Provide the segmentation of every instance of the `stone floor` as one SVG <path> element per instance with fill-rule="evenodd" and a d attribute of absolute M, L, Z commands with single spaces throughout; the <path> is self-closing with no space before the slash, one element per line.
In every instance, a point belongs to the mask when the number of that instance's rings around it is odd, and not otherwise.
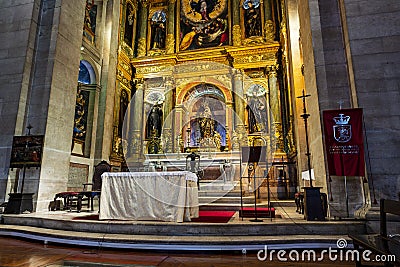
<path fill-rule="evenodd" d="M 279 205 L 275 204 L 277 218 L 262 218 L 262 222 L 252 222 L 252 218 L 240 218 L 237 211 L 228 223 L 207 223 L 185 222 L 181 223 L 152 221 L 116 221 L 76 220 L 76 217 L 82 217 L 98 213 L 83 210 L 80 214 L 75 211 L 52 211 L 13 215 L 3 215 L 3 224 L 0 224 L 0 236 L 22 238 L 54 244 L 65 244 L 92 247 L 154 250 L 209 251 L 225 251 L 236 252 L 244 250 L 251 251 L 257 251 L 267 246 L 277 249 L 298 248 L 298 249 L 335 247 L 337 240 L 342 239 L 349 243 L 348 233 L 365 233 L 365 221 L 347 220 L 306 221 L 303 215 L 296 212 L 294 207 L 282 201 Z"/>
<path fill-rule="evenodd" d="M 154 252 L 123 250 L 112 250 L 101 248 L 93 249 L 75 246 L 71 247 L 54 245 L 0 237 L 0 266 L 5 267 L 60 267 L 64 266 L 77 267 L 99 267 L 103 266 L 124 267 L 164 266 L 183 267 L 188 266 L 192 267 L 215 266 L 221 267 L 246 266 L 293 266 L 297 267 L 308 266 L 355 266 L 354 262 L 350 261 L 334 261 L 325 256 L 320 259 L 320 251 L 317 252 L 317 261 L 279 261 L 275 256 L 272 261 L 268 258 L 264 261 L 261 255 L 260 260 L 256 252 L 244 253 L 216 253 L 194 252 L 185 253 L 170 251 L 167 252 L 163 251 Z"/>

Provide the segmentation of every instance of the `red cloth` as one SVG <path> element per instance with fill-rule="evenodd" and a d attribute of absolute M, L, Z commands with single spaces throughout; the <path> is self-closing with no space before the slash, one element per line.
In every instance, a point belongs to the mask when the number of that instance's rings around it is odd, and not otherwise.
<path fill-rule="evenodd" d="M 325 139 L 325 147 L 327 156 L 329 175 L 344 176 L 365 176 L 365 162 L 364 157 L 363 134 L 362 109 L 358 108 L 354 109 L 329 110 L 323 111 L 323 115 Z"/>

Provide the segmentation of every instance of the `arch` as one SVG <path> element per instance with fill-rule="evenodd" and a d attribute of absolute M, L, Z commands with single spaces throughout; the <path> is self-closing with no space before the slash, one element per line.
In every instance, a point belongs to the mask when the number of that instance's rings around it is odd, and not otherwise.
<path fill-rule="evenodd" d="M 82 83 L 83 84 L 96 84 L 96 76 L 95 71 L 91 64 L 87 61 L 85 60 L 81 60 L 80 62 L 79 71 L 78 82 Z"/>
<path fill-rule="evenodd" d="M 232 90 L 226 87 L 219 81 L 213 78 L 207 78 L 203 81 L 200 81 L 190 82 L 184 85 L 177 95 L 176 102 L 177 105 L 183 105 L 184 100 L 185 100 L 187 95 L 190 94 L 191 90 L 197 86 L 201 84 L 209 84 L 214 86 L 221 91 L 224 97 L 225 104 L 226 103 L 232 103 L 233 101 Z"/>

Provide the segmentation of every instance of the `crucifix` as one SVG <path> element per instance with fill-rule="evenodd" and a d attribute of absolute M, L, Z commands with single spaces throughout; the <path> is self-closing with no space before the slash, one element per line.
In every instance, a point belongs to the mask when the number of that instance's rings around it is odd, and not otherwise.
<path fill-rule="evenodd" d="M 340 100 L 336 102 L 339 104 L 339 108 L 341 111 L 342 107 L 342 106 L 345 101 L 344 100 Z"/>
<path fill-rule="evenodd" d="M 301 116 L 303 118 L 305 127 L 306 145 L 306 152 L 308 168 L 310 183 L 310 187 L 313 187 L 312 182 L 311 164 L 311 160 L 310 156 L 311 156 L 309 149 L 308 132 L 308 123 L 307 121 L 310 114 L 307 114 L 306 105 L 306 98 L 312 95 L 308 94 L 306 95 L 304 90 L 303 88 L 302 95 L 298 97 L 296 97 L 302 99 L 303 103 L 303 114 L 299 116 Z"/>

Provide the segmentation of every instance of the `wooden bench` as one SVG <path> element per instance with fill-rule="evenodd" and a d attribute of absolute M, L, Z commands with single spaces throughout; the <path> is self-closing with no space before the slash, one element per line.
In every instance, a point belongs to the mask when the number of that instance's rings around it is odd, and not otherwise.
<path fill-rule="evenodd" d="M 93 203 L 94 199 L 97 195 L 100 199 L 100 191 L 94 191 L 88 190 L 90 186 L 94 185 L 91 183 L 84 183 L 83 186 L 83 191 L 77 191 L 79 192 L 73 191 L 61 192 L 56 194 L 54 200 L 55 204 L 58 198 L 63 198 L 64 200 L 64 210 L 69 210 L 71 211 L 74 207 L 76 208 L 78 212 L 80 212 L 82 208 L 82 206 L 86 206 L 92 211 L 94 211 Z"/>
<path fill-rule="evenodd" d="M 82 208 L 82 206 L 86 206 L 92 211 L 94 211 L 94 205 L 93 207 L 94 197 L 98 196 L 100 198 L 101 191 L 82 191 L 80 192 L 61 192 L 56 194 L 54 198 L 54 203 L 59 198 L 63 198 L 64 200 L 64 210 L 68 210 L 72 211 L 72 208 L 76 208 L 77 211 L 80 212 Z"/>
<path fill-rule="evenodd" d="M 377 255 L 379 255 L 380 259 L 386 258 L 384 262 L 385 266 L 397 266 L 400 262 L 400 242 L 399 233 L 395 233 L 394 235 L 388 235 L 387 230 L 387 214 L 392 214 L 400 216 L 400 202 L 392 200 L 382 199 L 380 203 L 380 233 L 378 234 L 354 235 L 350 234 L 349 237 L 353 240 L 354 248 L 359 252 L 359 256 L 355 266 L 361 266 L 362 252 L 360 248 L 371 251 Z M 376 261 L 372 262 L 375 258 L 372 255 L 368 256 L 372 263 L 376 264 Z M 395 259 L 391 256 L 394 255 Z"/>

